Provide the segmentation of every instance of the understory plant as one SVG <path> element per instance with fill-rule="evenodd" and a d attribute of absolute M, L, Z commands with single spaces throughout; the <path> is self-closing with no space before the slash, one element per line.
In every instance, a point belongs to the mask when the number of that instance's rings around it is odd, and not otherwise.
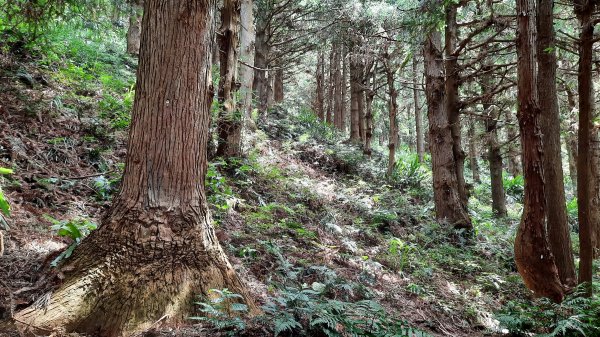
<path fill-rule="evenodd" d="M 45 215 L 45 219 L 51 223 L 51 230 L 55 231 L 58 236 L 72 239 L 72 243 L 51 262 L 51 266 L 55 267 L 61 261 L 70 257 L 74 250 L 80 243 L 91 231 L 96 229 L 97 225 L 89 220 L 84 218 L 76 218 L 62 221 L 55 219 L 51 216 Z"/>

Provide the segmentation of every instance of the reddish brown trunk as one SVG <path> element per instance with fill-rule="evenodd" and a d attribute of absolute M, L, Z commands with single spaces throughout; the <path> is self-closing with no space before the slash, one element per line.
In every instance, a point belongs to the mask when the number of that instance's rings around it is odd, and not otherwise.
<path fill-rule="evenodd" d="M 592 269 L 593 251 L 592 238 L 593 234 L 591 218 L 591 174 L 590 137 L 592 122 L 594 98 L 593 93 L 592 71 L 594 26 L 592 16 L 595 6 L 595 0 L 576 0 L 575 5 L 575 11 L 579 19 L 581 28 L 579 40 L 579 71 L 578 75 L 579 97 L 579 122 L 577 186 L 580 250 L 579 283 L 585 283 L 586 295 L 592 296 Z"/>
<path fill-rule="evenodd" d="M 221 26 L 219 30 L 218 39 L 220 62 L 220 75 L 218 95 L 219 103 L 221 107 L 217 124 L 218 140 L 217 156 L 232 157 L 241 155 L 241 140 L 242 120 L 243 113 L 239 110 L 236 100 L 237 84 L 237 75 L 238 51 L 241 3 L 240 0 L 224 0 L 221 12 Z"/>
<path fill-rule="evenodd" d="M 557 302 L 563 301 L 564 292 L 555 263 L 554 258 L 549 246 L 545 224 L 545 214 L 546 204 L 544 190 L 543 149 L 541 122 L 541 113 L 538 100 L 536 64 L 536 38 L 535 9 L 534 0 L 517 0 L 517 11 L 518 37 L 517 42 L 518 64 L 518 112 L 523 158 L 523 168 L 525 181 L 524 206 L 522 218 L 516 235 L 514 247 L 515 251 L 515 262 L 526 286 L 539 296 L 547 297 Z"/>
<path fill-rule="evenodd" d="M 397 136 L 397 129 L 396 120 L 398 108 L 397 101 L 398 93 L 395 87 L 395 83 L 394 72 L 390 63 L 390 55 L 386 53 L 383 64 L 385 72 L 388 88 L 388 97 L 389 95 L 388 108 L 389 127 L 388 146 L 389 151 L 388 160 L 388 164 L 386 174 L 388 178 L 392 175 L 395 164 L 395 155 L 398 137 Z"/>
<path fill-rule="evenodd" d="M 562 284 L 571 287 L 576 285 L 575 265 L 572 251 L 566 207 L 566 203 L 562 165 L 560 133 L 560 120 L 556 84 L 556 67 L 555 40 L 553 24 L 553 18 L 554 0 L 538 0 L 537 11 L 537 20 L 538 38 L 537 42 L 538 80 L 538 88 L 540 108 L 542 112 L 541 119 L 543 131 L 543 155 L 546 205 L 551 206 L 546 208 L 548 238 Z"/>
<path fill-rule="evenodd" d="M 339 129 L 344 133 L 346 129 L 347 101 L 348 65 L 346 48 L 343 48 L 342 61 L 342 67 L 341 90 L 341 102 L 342 102 L 340 115 L 339 116 Z"/>
<path fill-rule="evenodd" d="M 193 311 L 193 303 L 198 295 L 207 295 L 210 288 L 227 288 L 243 296 L 254 311 L 255 306 L 221 248 L 214 233 L 203 187 L 207 164 L 206 151 L 211 100 L 211 31 L 214 1 L 147 0 L 142 25 L 142 40 L 136 92 L 122 189 L 100 227 L 82 242 L 60 271 L 65 277 L 43 307 L 36 305 L 17 313 L 18 320 L 28 325 L 48 329 L 59 328 L 101 337 L 129 336 L 159 324 L 184 322 Z"/>
<path fill-rule="evenodd" d="M 449 223 L 457 228 L 463 228 L 468 229 L 472 228 L 471 221 L 460 197 L 456 175 L 452 133 L 444 103 L 444 84 L 443 59 L 440 34 L 432 31 L 427 38 L 424 50 L 426 86 L 426 94 L 428 110 L 430 145 L 432 165 L 434 200 L 437 220 Z"/>
<path fill-rule="evenodd" d="M 460 112 L 458 91 L 459 83 L 459 77 L 458 56 L 453 52 L 456 48 L 457 23 L 456 18 L 458 5 L 452 4 L 448 4 L 446 10 L 445 49 L 446 53 L 444 63 L 446 76 L 445 81 L 445 108 L 447 112 L 453 141 L 452 142 L 457 183 L 458 190 L 463 207 L 466 209 L 468 202 L 468 195 L 464 175 L 464 162 L 466 156 L 461 146 L 461 135 Z"/>

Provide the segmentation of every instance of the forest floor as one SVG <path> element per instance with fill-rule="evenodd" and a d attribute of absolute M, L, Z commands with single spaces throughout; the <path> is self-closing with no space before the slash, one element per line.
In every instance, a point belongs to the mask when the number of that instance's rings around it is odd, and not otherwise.
<path fill-rule="evenodd" d="M 350 302 L 369 299 L 382 305 L 388 315 L 431 334 L 441 336 L 471 336 L 494 335 L 501 332 L 494 314 L 512 299 L 530 300 L 512 262 L 512 240 L 519 211 L 518 206 L 509 218 L 496 222 L 487 206 L 472 196 L 475 239 L 462 241 L 463 235 L 433 221 L 429 172 L 407 155 L 399 159 L 406 162 L 391 181 L 382 178 L 385 159 L 380 153 L 369 159 L 364 158 L 359 148 L 341 141 L 338 134 L 293 106 L 282 106 L 273 110 L 260 124 L 260 130 L 244 135 L 247 157 L 229 160 L 213 159 L 210 165 L 206 185 L 218 236 L 234 265 L 262 305 L 293 289 L 326 288 L 329 297 Z M 32 60 L 3 55 L 0 59 L 0 167 L 14 168 L 14 174 L 3 179 L 3 187 L 12 207 L 8 230 L 4 231 L 6 251 L 0 259 L 0 319 L 6 319 L 44 294 L 43 286 L 49 277 L 61 278 L 49 264 L 72 243 L 71 239 L 59 236 L 50 227 L 60 220 L 64 224 L 75 219 L 85 219 L 98 224 L 118 186 L 126 149 L 126 128 L 121 127 L 123 116 L 102 114 L 111 94 L 117 92 L 121 100 L 129 91 L 113 88 L 115 79 L 89 78 L 70 63 L 44 67 Z M 124 78 L 121 88 L 128 88 L 134 72 L 129 59 L 120 59 L 118 66 Z M 214 336 L 204 324 L 179 335 Z M 176 332 L 162 331 L 166 337 Z M 81 86 L 85 81 L 97 84 Z"/>

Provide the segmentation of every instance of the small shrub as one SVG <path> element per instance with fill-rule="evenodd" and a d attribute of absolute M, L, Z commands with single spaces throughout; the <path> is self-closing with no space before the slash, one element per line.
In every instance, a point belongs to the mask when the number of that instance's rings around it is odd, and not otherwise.
<path fill-rule="evenodd" d="M 69 238 L 73 241 L 66 250 L 59 255 L 51 262 L 51 266 L 55 267 L 61 261 L 70 257 L 74 250 L 89 233 L 97 228 L 97 225 L 87 219 L 81 218 L 77 218 L 68 220 L 60 221 L 45 214 L 44 218 L 49 221 L 52 225 L 50 228 L 55 231 L 58 236 L 62 237 Z"/>

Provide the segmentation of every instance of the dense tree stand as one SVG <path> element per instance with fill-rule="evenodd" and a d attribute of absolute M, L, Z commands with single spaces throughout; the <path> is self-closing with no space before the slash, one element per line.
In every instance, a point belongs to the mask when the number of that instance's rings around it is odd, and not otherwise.
<path fill-rule="evenodd" d="M 18 322 L 49 330 L 57 328 L 104 337 L 128 335 L 148 328 L 158 321 L 170 324 L 180 323 L 193 312 L 193 300 L 199 295 L 207 295 L 209 289 L 227 288 L 242 295 L 252 311 L 256 309 L 220 247 L 213 230 L 203 186 L 207 166 L 206 147 L 208 137 L 209 111 L 212 95 L 210 88 L 211 42 L 214 3 L 210 0 L 189 2 L 184 0 L 150 0 L 145 2 L 145 14 L 142 24 L 142 40 L 135 98 L 126 164 L 121 191 L 101 227 L 84 241 L 60 270 L 65 276 L 63 283 L 45 299 L 17 314 Z"/>

